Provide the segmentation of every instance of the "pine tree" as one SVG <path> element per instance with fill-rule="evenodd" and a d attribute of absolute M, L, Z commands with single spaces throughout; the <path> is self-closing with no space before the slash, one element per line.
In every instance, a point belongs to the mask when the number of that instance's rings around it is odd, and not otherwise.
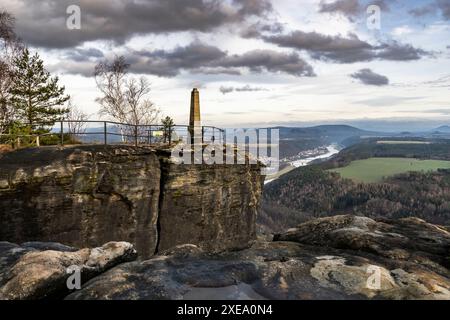
<path fill-rule="evenodd" d="M 166 141 L 168 140 L 170 144 L 173 131 L 173 127 L 175 126 L 173 119 L 168 116 L 166 116 L 162 121 L 164 136 L 164 142 L 168 142 Z"/>
<path fill-rule="evenodd" d="M 63 105 L 70 97 L 64 94 L 65 90 L 64 86 L 58 86 L 58 77 L 50 77 L 50 73 L 44 68 L 43 62 L 37 53 L 31 57 L 29 49 L 24 49 L 19 57 L 14 59 L 14 83 L 10 91 L 12 95 L 12 104 L 18 118 L 23 125 L 27 134 L 41 133 L 46 131 L 46 127 L 52 126 L 57 121 L 61 119 L 69 110 L 56 107 Z"/>

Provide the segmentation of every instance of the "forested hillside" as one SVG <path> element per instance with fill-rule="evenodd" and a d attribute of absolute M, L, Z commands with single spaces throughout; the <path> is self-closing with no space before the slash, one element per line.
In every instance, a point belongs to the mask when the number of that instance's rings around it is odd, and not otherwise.
<path fill-rule="evenodd" d="M 373 184 L 356 183 L 351 180 L 340 178 L 338 174 L 326 171 L 317 166 L 309 166 L 294 170 L 275 181 L 265 186 L 263 202 L 263 211 L 259 218 L 259 223 L 271 231 L 277 231 L 295 226 L 299 223 L 313 218 L 348 213 L 373 217 L 399 218 L 411 216 L 418 217 L 435 224 L 450 225 L 450 170 L 442 170 L 432 173 L 411 172 L 386 179 L 383 183 Z"/>
<path fill-rule="evenodd" d="M 272 129 L 279 129 L 280 137 L 280 158 L 292 157 L 303 151 L 310 150 L 324 145 L 337 144 L 344 146 L 349 146 L 355 143 L 359 143 L 362 136 L 385 135 L 383 134 L 362 130 L 351 126 L 341 125 L 321 125 L 323 126 L 307 127 L 277 127 Z"/>

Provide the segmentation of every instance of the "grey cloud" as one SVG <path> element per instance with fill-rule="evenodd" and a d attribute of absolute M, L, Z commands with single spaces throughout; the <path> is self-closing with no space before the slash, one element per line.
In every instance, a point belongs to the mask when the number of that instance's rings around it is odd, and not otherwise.
<path fill-rule="evenodd" d="M 239 55 L 230 55 L 216 47 L 204 44 L 200 42 L 194 42 L 187 46 L 183 47 L 178 47 L 169 51 L 164 50 L 144 51 L 129 51 L 123 54 L 130 65 L 130 71 L 139 74 L 150 74 L 165 77 L 173 77 L 179 74 L 183 70 L 188 70 L 194 73 L 211 74 L 240 75 L 242 69 L 255 73 L 268 72 L 289 74 L 300 77 L 303 76 L 315 76 L 312 66 L 302 59 L 295 53 L 283 53 L 271 50 L 255 50 Z M 79 73 L 74 67 L 74 62 L 79 62 L 83 70 L 86 70 L 89 61 L 94 63 L 95 59 L 81 59 L 78 55 L 74 55 L 76 59 L 72 60 L 70 67 L 64 68 L 64 65 L 59 66 L 69 73 Z"/>
<path fill-rule="evenodd" d="M 413 9 L 409 11 L 410 14 L 415 17 L 420 17 L 428 15 L 436 14 L 438 10 L 441 12 L 443 18 L 449 21 L 450 17 L 450 2 L 447 0 L 436 0 L 435 2 L 419 7 Z"/>
<path fill-rule="evenodd" d="M 201 67 L 203 68 L 193 69 L 192 72 L 195 73 L 207 75 L 226 75 L 237 76 L 242 74 L 240 70 L 232 68 L 216 67 L 211 68 L 207 67 Z"/>
<path fill-rule="evenodd" d="M 243 29 L 240 33 L 241 37 L 246 38 L 259 38 L 261 37 L 263 33 L 272 33 L 277 34 L 283 32 L 284 28 L 284 25 L 278 22 L 274 21 L 275 22 L 268 23 L 264 23 L 258 22 L 245 27 Z"/>
<path fill-rule="evenodd" d="M 343 14 L 347 16 L 355 16 L 361 12 L 361 7 L 358 0 L 339 0 L 332 2 L 327 2 L 322 0 L 319 7 L 319 12 L 326 13 L 339 13 Z"/>
<path fill-rule="evenodd" d="M 350 35 L 347 39 L 339 36 L 329 36 L 313 32 L 295 31 L 286 35 L 279 35 L 264 37 L 263 39 L 269 42 L 276 44 L 281 47 L 285 47 L 308 51 L 316 59 L 326 58 L 332 60 L 336 60 L 344 62 L 350 62 L 367 60 L 367 57 L 371 55 L 371 45 L 361 40 L 355 35 Z"/>
<path fill-rule="evenodd" d="M 267 0 L 234 0 L 233 2 L 241 6 L 239 10 L 239 13 L 243 16 L 252 16 L 250 15 L 259 16 L 265 16 L 267 13 L 272 11 L 273 9 L 271 2 Z"/>
<path fill-rule="evenodd" d="M 83 48 L 75 48 L 66 52 L 65 57 L 63 58 L 79 62 L 92 60 L 92 58 L 96 59 L 105 57 L 102 51 L 95 48 L 81 49 Z"/>
<path fill-rule="evenodd" d="M 238 92 L 252 92 L 263 91 L 267 91 L 267 89 L 266 88 L 256 87 L 252 87 L 249 85 L 245 85 L 247 86 L 239 87 L 235 88 L 235 91 Z"/>
<path fill-rule="evenodd" d="M 246 27 L 240 32 L 240 36 L 244 38 L 250 39 L 253 38 L 259 38 L 261 35 L 261 30 L 257 24 L 253 24 L 253 25 Z"/>
<path fill-rule="evenodd" d="M 323 35 L 316 32 L 312 32 L 294 31 L 289 34 L 283 35 L 266 36 L 262 38 L 268 42 L 276 44 L 281 47 L 293 48 L 299 50 L 306 50 L 314 59 L 327 60 L 342 63 L 350 63 L 364 61 L 369 61 L 378 59 L 383 60 L 406 61 L 420 59 L 422 56 L 430 54 L 423 50 L 394 41 L 372 45 L 370 43 L 360 40 L 356 34 L 349 34 L 348 37 Z"/>
<path fill-rule="evenodd" d="M 140 51 L 139 54 L 152 58 L 163 58 L 169 60 L 173 63 L 178 66 L 186 67 L 188 66 L 192 68 L 195 67 L 201 66 L 205 63 L 208 63 L 225 57 L 228 54 L 215 46 L 208 45 L 201 42 L 194 42 L 184 47 L 180 46 L 171 51 L 160 50 L 150 51 Z"/>
<path fill-rule="evenodd" d="M 390 41 L 392 42 L 382 44 L 375 48 L 377 52 L 377 58 L 384 59 L 384 60 L 403 61 L 418 60 L 424 56 L 432 56 L 433 54 L 418 48 L 416 48 L 409 44 L 402 44 L 396 41 Z"/>
<path fill-rule="evenodd" d="M 322 0 L 319 5 L 319 12 L 324 13 L 330 13 L 339 14 L 343 15 L 347 17 L 351 20 L 359 15 L 363 14 L 368 6 L 369 5 L 379 5 L 380 9 L 385 11 L 389 11 L 389 2 L 385 0 L 379 0 L 371 1 L 368 3 L 362 3 L 362 1 L 356 0 L 336 0 L 331 2 L 329 1 Z M 393 2 L 393 0 L 390 1 Z"/>
<path fill-rule="evenodd" d="M 446 0 L 437 0 L 437 5 L 441 11 L 442 13 L 442 15 L 445 19 L 450 20 L 450 1 Z"/>
<path fill-rule="evenodd" d="M 207 45 L 197 42 L 184 47 L 178 47 L 171 51 L 160 50 L 150 51 L 135 51 L 125 54 L 126 59 L 130 65 L 130 71 L 137 73 L 143 73 L 166 77 L 172 77 L 177 75 L 183 69 L 196 69 L 198 70 L 203 67 L 206 67 L 212 63 L 226 57 L 227 53 L 221 50 L 216 47 Z"/>
<path fill-rule="evenodd" d="M 251 87 L 250 85 L 246 85 L 242 87 L 231 87 L 221 86 L 220 89 L 219 89 L 222 94 L 225 94 L 233 92 L 250 92 L 267 91 L 267 89 L 258 87 Z"/>
<path fill-rule="evenodd" d="M 424 6 L 423 6 L 412 9 L 408 12 L 413 16 L 416 17 L 420 17 L 436 13 L 437 9 L 437 8 L 435 4 L 429 4 Z"/>
<path fill-rule="evenodd" d="M 389 79 L 385 76 L 378 74 L 374 72 L 370 69 L 362 69 L 357 72 L 350 75 L 351 77 L 360 81 L 364 84 L 368 85 L 381 86 L 388 85 L 389 83 Z"/>
<path fill-rule="evenodd" d="M 221 86 L 219 90 L 220 90 L 221 93 L 225 95 L 225 94 L 230 93 L 234 91 L 234 88 L 233 87 L 229 87 Z"/>
<path fill-rule="evenodd" d="M 228 56 L 218 62 L 221 67 L 245 67 L 254 72 L 259 73 L 265 70 L 272 72 L 278 72 L 290 74 L 296 76 L 303 76 L 310 77 L 315 76 L 312 66 L 302 59 L 295 53 L 283 53 L 270 50 L 255 50 L 239 55 L 234 55 Z"/>
<path fill-rule="evenodd" d="M 145 0 L 141 1 L 131 0 L 116 1 L 104 0 L 89 1 L 85 0 L 76 1 L 72 0 L 22 0 L 23 6 L 15 6 L 16 10 L 12 12 L 17 17 L 17 31 L 26 43 L 40 47 L 59 48 L 74 47 L 87 41 L 104 40 L 111 40 L 117 43 L 123 43 L 133 36 L 142 34 L 187 31 L 209 32 L 215 28 L 230 24 L 239 24 L 253 16 L 261 17 L 272 11 L 272 4 L 267 0 L 231 0 L 231 3 L 213 0 Z M 79 3 L 82 16 L 81 30 L 68 30 L 66 26 L 66 7 Z"/>

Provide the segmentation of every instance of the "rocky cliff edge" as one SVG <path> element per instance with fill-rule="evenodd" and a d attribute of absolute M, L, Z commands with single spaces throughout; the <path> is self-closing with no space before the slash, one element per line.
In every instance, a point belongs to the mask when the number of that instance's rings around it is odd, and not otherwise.
<path fill-rule="evenodd" d="M 240 249 L 250 246 L 255 239 L 255 221 L 262 190 L 263 179 L 259 164 L 252 165 L 248 164 L 239 165 L 173 164 L 168 150 L 126 146 L 83 145 L 63 148 L 47 147 L 23 149 L 0 155 L 0 240 L 18 243 L 29 241 L 48 241 L 62 243 L 79 248 L 100 246 L 108 241 L 126 241 L 134 244 L 141 258 L 148 258 L 158 252 L 180 244 L 192 243 L 209 252 L 218 252 L 224 250 Z"/>

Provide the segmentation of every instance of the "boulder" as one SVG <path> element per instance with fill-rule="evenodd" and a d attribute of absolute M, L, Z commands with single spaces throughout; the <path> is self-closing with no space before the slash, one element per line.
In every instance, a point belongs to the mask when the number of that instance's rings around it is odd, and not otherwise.
<path fill-rule="evenodd" d="M 330 247 L 340 249 L 344 249 L 372 254 L 389 259 L 401 261 L 414 261 L 441 270 L 443 266 L 450 269 L 450 233 L 443 227 L 431 224 L 416 218 L 409 218 L 394 220 L 374 220 L 369 218 L 349 215 L 343 215 L 313 220 L 305 223 L 285 233 L 273 236 L 275 241 L 291 241 L 309 245 Z"/>
<path fill-rule="evenodd" d="M 250 261 L 228 260 L 219 260 L 211 258 L 211 254 L 206 254 L 199 247 L 192 245 L 183 245 L 172 249 L 164 254 L 142 262 L 134 262 L 123 264 L 93 279 L 84 285 L 82 290 L 74 292 L 67 297 L 67 299 L 101 299 L 126 300 L 184 299 L 193 291 L 207 288 L 213 291 L 234 286 L 241 283 L 250 283 L 257 279 L 257 266 Z"/>
<path fill-rule="evenodd" d="M 83 282 L 123 262 L 134 260 L 137 254 L 132 245 L 125 242 L 111 242 L 97 248 L 65 251 L 64 246 L 57 244 L 34 243 L 34 247 L 28 246 L 20 246 L 2 242 L 0 246 L 0 299 L 14 300 L 52 298 L 65 297 L 70 291 L 67 286 L 67 280 L 71 274 L 67 268 L 75 268 L 79 271 Z M 51 247 L 56 250 L 40 249 Z"/>

